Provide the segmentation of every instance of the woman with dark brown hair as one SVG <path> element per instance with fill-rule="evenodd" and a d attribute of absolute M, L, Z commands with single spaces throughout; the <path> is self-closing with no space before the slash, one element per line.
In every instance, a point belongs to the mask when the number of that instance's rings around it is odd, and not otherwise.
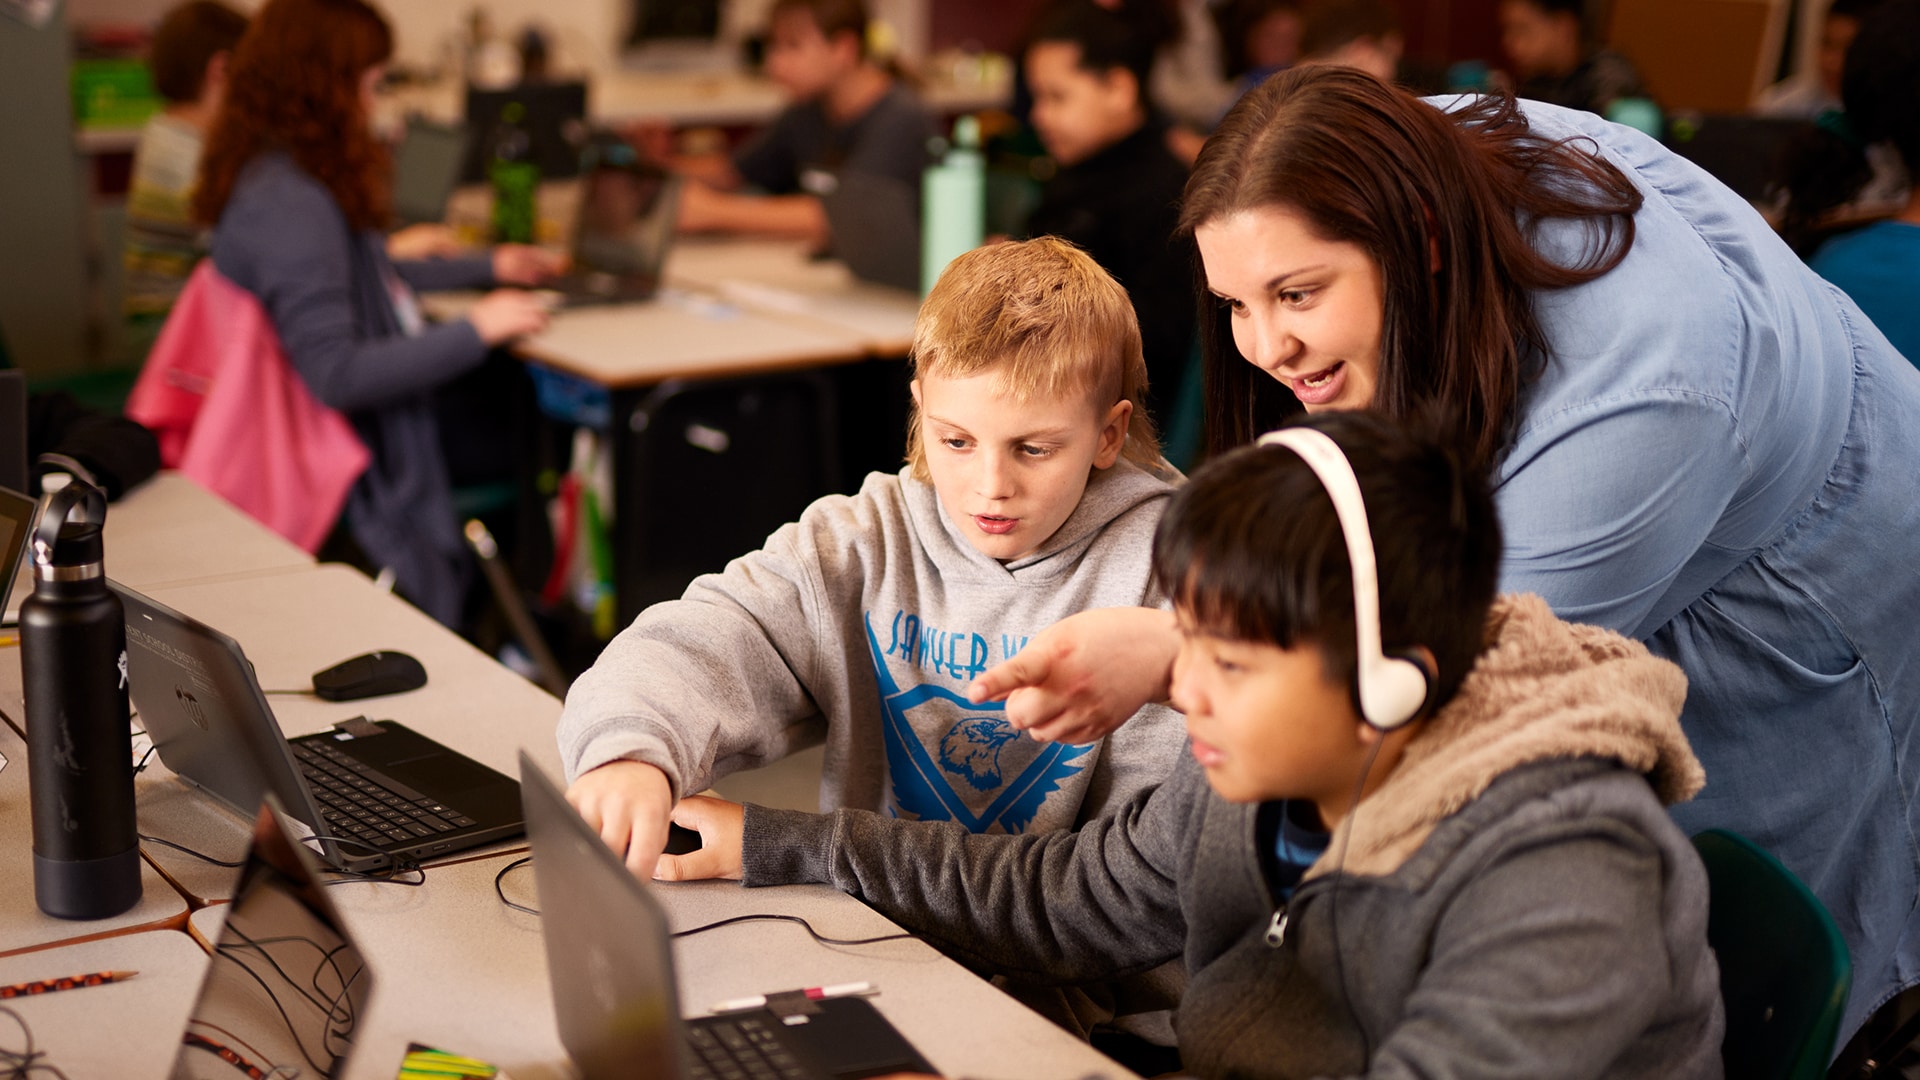
<path fill-rule="evenodd" d="M 1464 453 L 1493 470 L 1505 537 L 1501 589 L 1541 594 L 1563 618 L 1615 628 L 1682 666 L 1691 683 L 1682 723 L 1709 777 L 1703 794 L 1673 812 L 1685 829 L 1733 828 L 1773 851 L 1827 903 L 1852 951 L 1854 986 L 1841 1036 L 1920 973 L 1920 921 L 1916 921 L 1920 754 L 1920 498 L 1920 379 L 1850 301 L 1813 275 L 1742 199 L 1647 137 L 1584 113 L 1493 98 L 1424 102 L 1358 72 L 1313 67 L 1281 74 L 1242 99 L 1207 144 L 1186 190 L 1183 223 L 1194 232 L 1214 313 L 1206 318 L 1209 449 L 1245 444 L 1291 409 L 1374 409 L 1400 418 L 1428 412 L 1453 417 Z M 1007 717 L 1042 738 L 1082 739 L 1108 731 L 1143 701 L 1163 699 L 1179 633 L 1167 613 L 1120 609 L 1074 616 L 975 684 L 978 698 L 1009 694 Z"/>
<path fill-rule="evenodd" d="M 462 320 L 425 326 L 411 290 L 537 283 L 558 268 L 558 258 L 526 246 L 505 245 L 477 258 L 389 261 L 381 228 L 388 223 L 389 159 L 368 125 L 373 94 L 393 46 L 386 19 L 362 0 L 270 0 L 259 11 L 232 57 L 225 103 L 208 142 L 194 204 L 197 217 L 214 226 L 211 256 L 219 273 L 259 298 L 290 362 L 315 398 L 347 416 L 374 458 L 349 495 L 339 527 L 375 567 L 392 570 L 398 590 L 447 624 L 458 621 L 467 571 L 432 399 L 433 389 L 480 365 L 490 348 L 543 327 L 545 311 L 522 291 L 488 293 Z"/>

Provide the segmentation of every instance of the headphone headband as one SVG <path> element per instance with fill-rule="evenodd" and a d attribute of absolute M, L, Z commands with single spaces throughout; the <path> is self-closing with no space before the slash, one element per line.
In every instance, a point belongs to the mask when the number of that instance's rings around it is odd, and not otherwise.
<path fill-rule="evenodd" d="M 1428 674 L 1418 663 L 1385 655 L 1382 645 L 1379 613 L 1377 565 L 1364 501 L 1353 467 L 1337 443 L 1321 430 L 1295 426 L 1270 432 L 1258 438 L 1259 445 L 1281 445 L 1293 451 L 1310 467 L 1331 499 L 1348 551 L 1354 596 L 1358 687 L 1362 718 L 1370 725 L 1385 732 L 1403 725 L 1420 713 L 1428 697 Z"/>

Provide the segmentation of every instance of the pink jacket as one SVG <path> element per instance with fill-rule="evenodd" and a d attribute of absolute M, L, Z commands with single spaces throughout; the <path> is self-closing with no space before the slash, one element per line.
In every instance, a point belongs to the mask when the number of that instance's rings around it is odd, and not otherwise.
<path fill-rule="evenodd" d="M 345 417 L 315 400 L 285 356 L 273 325 L 257 297 L 219 274 L 210 258 L 201 260 L 175 304 L 128 400 L 125 413 L 155 433 L 163 462 L 230 501 L 308 552 L 315 552 L 333 528 L 350 489 L 369 463 L 370 454 Z"/>

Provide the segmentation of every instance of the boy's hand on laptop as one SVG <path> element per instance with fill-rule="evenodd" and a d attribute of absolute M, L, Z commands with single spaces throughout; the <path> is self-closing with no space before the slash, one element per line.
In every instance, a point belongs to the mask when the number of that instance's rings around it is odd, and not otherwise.
<path fill-rule="evenodd" d="M 1169 690 L 1172 664 L 1179 648 L 1179 631 L 1170 612 L 1146 608 L 1107 608 L 1077 613 L 1040 632 L 1014 657 L 984 672 L 967 690 L 971 701 L 1005 700 L 1007 722 L 1041 742 L 1087 743 L 1111 733 L 1148 702 L 1165 700 Z"/>
<path fill-rule="evenodd" d="M 666 841 L 669 818 L 673 806 L 671 785 L 663 771 L 647 763 L 619 759 L 597 767 L 580 776 L 568 790 L 566 798 L 615 853 L 623 856 L 628 869 L 638 878 L 651 878 Z"/>
<path fill-rule="evenodd" d="M 492 268 L 496 282 L 503 285 L 537 286 L 545 283 L 566 270 L 570 260 L 566 255 L 530 245 L 509 243 L 492 248 Z"/>
<path fill-rule="evenodd" d="M 655 867 L 655 877 L 661 880 L 680 881 L 719 878 L 738 880 L 743 876 L 742 854 L 744 810 L 741 804 L 707 796 L 690 796 L 683 799 L 673 808 L 672 821 L 684 828 L 696 830 L 701 836 L 701 849 L 686 854 L 661 856 Z"/>

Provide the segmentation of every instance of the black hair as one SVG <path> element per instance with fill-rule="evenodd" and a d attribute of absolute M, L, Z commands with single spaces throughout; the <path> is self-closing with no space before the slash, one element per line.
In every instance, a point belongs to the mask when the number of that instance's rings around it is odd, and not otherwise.
<path fill-rule="evenodd" d="M 167 12 L 156 29 L 150 46 L 148 61 L 154 87 L 163 99 L 173 103 L 193 102 L 201 96 L 206 69 L 213 57 L 220 53 L 231 53 L 248 27 L 247 16 L 216 0 L 191 0 Z"/>
<path fill-rule="evenodd" d="M 1153 567 L 1156 580 L 1201 630 L 1217 636 L 1287 648 L 1310 642 L 1322 650 L 1329 678 L 1357 689 L 1353 586 L 1344 535 L 1327 490 L 1303 458 L 1286 446 L 1248 446 L 1209 461 L 1177 492 L 1156 532 Z M 1436 661 L 1434 708 L 1451 698 L 1483 646 L 1486 617 L 1496 589 L 1502 539 L 1487 476 L 1439 433 L 1454 430 L 1451 424 L 1425 414 L 1408 423 L 1363 410 L 1306 415 L 1288 426 L 1313 427 L 1335 440 L 1350 461 L 1365 503 L 1377 564 L 1382 645 L 1388 653 L 1424 645 Z"/>
<path fill-rule="evenodd" d="M 1137 18 L 1108 9 L 1090 0 L 1066 0 L 1043 11 L 1027 35 L 1026 48 L 1043 43 L 1075 44 L 1080 51 L 1079 68 L 1090 72 L 1104 73 L 1122 67 L 1135 77 L 1143 107 L 1146 102 L 1150 75 L 1157 44 L 1153 33 Z"/>
<path fill-rule="evenodd" d="M 1860 27 L 1847 52 L 1840 86 L 1844 113 L 1823 115 L 1817 127 L 1797 141 L 1788 151 L 1785 183 L 1788 199 L 1780 230 L 1797 252 L 1808 256 L 1822 238 L 1821 225 L 1826 214 L 1856 196 L 1874 174 L 1865 147 L 1880 142 L 1891 142 L 1911 174 L 1920 175 L 1920 0 L 1880 0 L 1860 15 Z"/>
<path fill-rule="evenodd" d="M 1400 18 L 1396 9 L 1384 0 L 1312 0 L 1301 9 L 1303 22 L 1300 50 L 1303 57 L 1322 57 L 1354 41 L 1364 38 L 1378 40 L 1401 32 Z"/>

